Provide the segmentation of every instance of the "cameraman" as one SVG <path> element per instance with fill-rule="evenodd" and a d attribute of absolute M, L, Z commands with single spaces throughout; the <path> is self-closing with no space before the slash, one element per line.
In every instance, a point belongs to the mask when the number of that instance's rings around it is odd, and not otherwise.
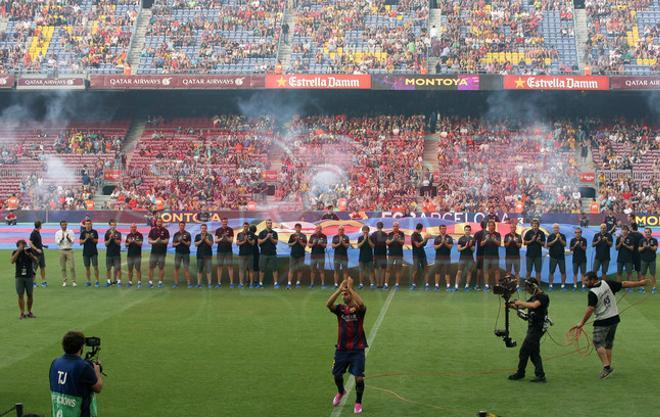
<path fill-rule="evenodd" d="M 17 249 L 11 254 L 11 263 L 16 265 L 15 278 L 15 282 L 18 299 L 18 303 L 20 311 L 20 319 L 29 318 L 35 318 L 32 312 L 33 298 L 34 268 L 34 264 L 39 260 L 31 248 L 27 247 L 27 243 L 23 240 L 19 240 L 16 244 Z M 24 295 L 27 294 L 27 313 L 25 313 L 25 304 Z"/>
<path fill-rule="evenodd" d="M 535 378 L 530 381 L 545 383 L 546 381 L 545 375 L 540 354 L 540 341 L 545 331 L 544 326 L 546 320 L 548 307 L 550 302 L 549 297 L 543 292 L 536 279 L 529 278 L 524 281 L 526 290 L 532 295 L 527 301 L 517 300 L 509 304 L 508 308 L 524 308 L 528 309 L 528 331 L 525 339 L 520 349 L 518 369 L 516 373 L 509 376 L 509 380 L 519 380 L 524 378 L 527 363 L 530 358 L 535 367 Z"/>
<path fill-rule="evenodd" d="M 81 357 L 85 340 L 83 332 L 70 331 L 63 336 L 62 344 L 65 354 L 52 362 L 49 374 L 53 416 L 66 416 L 97 417 L 97 409 L 94 393 L 100 393 L 103 387 L 103 380 L 100 369 L 100 364 L 87 361 Z"/>

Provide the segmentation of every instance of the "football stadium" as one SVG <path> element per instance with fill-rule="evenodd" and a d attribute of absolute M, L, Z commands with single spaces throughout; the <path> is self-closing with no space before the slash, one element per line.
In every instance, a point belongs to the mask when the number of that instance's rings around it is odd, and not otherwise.
<path fill-rule="evenodd" d="M 0 269 L 5 277 L 0 288 L 0 417 L 337 417 L 361 414 L 376 417 L 536 416 L 541 417 L 655 417 L 658 412 L 660 300 L 656 294 L 657 249 L 660 233 L 660 0 L 105 0 L 0 0 Z"/>

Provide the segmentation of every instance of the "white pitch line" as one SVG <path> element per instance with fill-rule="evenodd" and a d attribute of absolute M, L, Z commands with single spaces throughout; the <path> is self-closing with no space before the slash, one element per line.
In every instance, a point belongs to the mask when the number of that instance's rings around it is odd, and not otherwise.
<path fill-rule="evenodd" d="M 365 350 L 365 359 L 368 354 L 372 346 L 374 340 L 395 295 L 397 291 L 392 289 L 384 303 L 374 324 L 371 329 L 367 338 L 367 342 L 368 346 Z M 340 416 L 349 396 L 355 385 L 354 378 L 353 378 L 348 381 L 345 387 L 346 394 L 344 396 L 340 404 L 334 408 L 329 417 L 338 417 Z"/>

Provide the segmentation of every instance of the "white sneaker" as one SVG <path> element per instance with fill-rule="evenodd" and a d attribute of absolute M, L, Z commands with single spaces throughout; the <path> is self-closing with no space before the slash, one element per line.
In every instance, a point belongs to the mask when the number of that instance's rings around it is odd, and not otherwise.
<path fill-rule="evenodd" d="M 67 282 L 63 282 L 62 287 L 66 287 L 67 286 Z"/>
<path fill-rule="evenodd" d="M 77 283 L 75 281 L 72 283 L 72 287 L 77 287 Z"/>

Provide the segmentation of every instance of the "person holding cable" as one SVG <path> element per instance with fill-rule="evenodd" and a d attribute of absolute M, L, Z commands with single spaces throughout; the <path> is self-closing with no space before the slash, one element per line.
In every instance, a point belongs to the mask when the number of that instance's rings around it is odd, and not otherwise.
<path fill-rule="evenodd" d="M 69 331 L 63 336 L 62 345 L 65 354 L 57 358 L 52 362 L 49 373 L 52 410 L 52 416 L 74 417 L 94 417 L 98 415 L 95 395 L 102 391 L 104 383 L 99 362 L 93 363 L 85 360 L 81 357 L 85 340 L 84 334 L 76 331 Z"/>
<path fill-rule="evenodd" d="M 55 241 L 59 248 L 60 252 L 60 256 L 59 261 L 63 279 L 63 287 L 67 287 L 67 265 L 69 266 L 72 277 L 72 287 L 77 287 L 76 279 L 75 264 L 72 249 L 75 237 L 72 231 L 67 228 L 68 224 L 66 220 L 60 220 L 60 230 L 57 231 L 55 235 Z"/>
<path fill-rule="evenodd" d="M 527 309 L 528 332 L 520 350 L 518 367 L 517 372 L 508 377 L 509 380 L 519 380 L 524 378 L 527 364 L 530 358 L 535 367 L 535 378 L 529 382 L 541 383 L 545 383 L 546 379 L 541 357 L 540 352 L 540 341 L 546 330 L 545 325 L 548 313 L 548 308 L 550 303 L 550 299 L 542 290 L 537 279 L 532 278 L 528 278 L 524 281 L 525 289 L 532 295 L 527 301 L 517 300 L 510 303 L 508 307 L 517 309 L 522 308 Z"/>
<path fill-rule="evenodd" d="M 33 249 L 28 247 L 27 243 L 23 240 L 18 240 L 16 244 L 17 249 L 11 253 L 11 263 L 16 265 L 15 276 L 15 285 L 18 298 L 18 304 L 20 312 L 19 319 L 32 318 L 36 318 L 32 312 L 33 300 L 33 286 L 35 270 L 33 264 L 38 261 L 38 257 Z M 26 308 L 25 295 L 27 295 L 27 313 L 25 313 Z"/>
<path fill-rule="evenodd" d="M 586 283 L 589 289 L 588 296 L 588 306 L 582 319 L 571 331 L 582 332 L 584 326 L 591 316 L 595 315 L 592 343 L 603 365 L 603 369 L 600 374 L 600 379 L 604 379 L 610 376 L 614 370 L 611 366 L 613 344 L 620 317 L 615 294 L 623 288 L 641 287 L 648 284 L 649 280 L 619 282 L 608 280 L 599 280 L 596 271 L 586 273 Z"/>

